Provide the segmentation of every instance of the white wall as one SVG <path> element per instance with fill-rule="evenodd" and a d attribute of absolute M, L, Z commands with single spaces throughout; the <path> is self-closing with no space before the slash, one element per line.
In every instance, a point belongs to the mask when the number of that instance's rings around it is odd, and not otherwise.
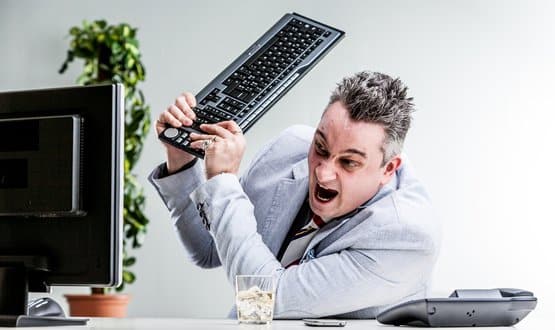
<path fill-rule="evenodd" d="M 148 1 L 10 1 L 0 1 L 0 90 L 72 85 L 82 67 L 74 63 L 66 75 L 57 75 L 68 45 L 67 30 L 85 19 L 107 18 L 111 23 L 125 21 L 137 27 L 148 78 L 142 86 L 155 118 L 182 90 L 198 91 L 284 13 L 295 11 L 338 27 L 347 32 L 346 38 L 247 134 L 248 146 L 244 166 L 265 142 L 293 123 L 316 124 L 330 91 L 341 77 L 363 69 L 371 69 L 401 77 L 408 85 L 418 108 L 406 145 L 406 150 L 434 199 L 437 210 L 443 219 L 444 241 L 435 273 L 434 293 L 445 296 L 454 288 L 520 287 L 534 291 L 540 300 L 536 314 L 546 314 L 555 308 L 554 294 L 555 266 L 553 230 L 555 195 L 553 191 L 555 100 L 553 91 L 555 72 L 555 3 L 548 1 L 405 1 Z M 151 221 L 144 248 L 138 252 L 137 282 L 127 290 L 135 297 L 129 312 L 134 316 L 224 317 L 233 301 L 232 290 L 221 270 L 199 270 L 187 261 L 175 236 L 167 211 L 146 178 L 150 170 L 163 160 L 162 147 L 151 133 L 136 171 L 148 197 L 147 213 Z M 86 291 L 79 288 L 57 288 L 55 294 Z"/>

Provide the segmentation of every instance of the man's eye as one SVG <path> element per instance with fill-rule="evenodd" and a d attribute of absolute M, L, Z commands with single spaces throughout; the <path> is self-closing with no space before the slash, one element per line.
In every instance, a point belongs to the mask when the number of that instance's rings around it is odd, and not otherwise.
<path fill-rule="evenodd" d="M 358 166 L 360 164 L 357 162 L 352 160 L 346 159 L 342 159 L 341 161 L 344 166 L 350 168 L 354 168 Z"/>
<path fill-rule="evenodd" d="M 316 152 L 321 155 L 326 155 L 327 153 L 327 152 L 320 144 L 316 143 L 315 146 Z"/>

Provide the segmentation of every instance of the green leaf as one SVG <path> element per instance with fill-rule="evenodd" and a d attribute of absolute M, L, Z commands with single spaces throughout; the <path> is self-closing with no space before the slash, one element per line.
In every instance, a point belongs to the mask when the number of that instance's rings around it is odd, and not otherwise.
<path fill-rule="evenodd" d="M 137 56 L 139 55 L 139 51 L 137 47 L 134 44 L 130 43 L 125 43 L 124 48 L 129 51 L 134 55 Z"/>
<path fill-rule="evenodd" d="M 126 258 L 123 262 L 123 266 L 126 267 L 132 266 L 136 262 L 136 258 L 134 257 L 128 257 L 130 258 Z"/>
<path fill-rule="evenodd" d="M 122 48 L 120 44 L 116 42 L 114 42 L 113 44 L 112 42 L 111 50 L 113 54 L 117 54 L 121 52 L 122 50 Z"/>
<path fill-rule="evenodd" d="M 81 30 L 77 27 L 75 26 L 71 28 L 69 32 L 71 36 L 72 35 L 75 36 L 79 34 Z"/>
<path fill-rule="evenodd" d="M 117 287 L 116 288 L 116 292 L 120 292 L 124 290 L 125 288 L 125 282 L 121 281 L 123 282 Z"/>
<path fill-rule="evenodd" d="M 127 69 L 131 69 L 134 66 L 135 62 L 134 58 L 130 57 L 132 56 L 127 56 L 126 61 L 126 67 Z"/>
<path fill-rule="evenodd" d="M 130 284 L 134 282 L 136 278 L 135 277 L 134 273 L 130 272 L 131 271 L 124 270 L 122 274 L 123 280 L 125 283 L 129 283 Z"/>
<path fill-rule="evenodd" d="M 105 29 L 107 25 L 107 22 L 104 20 L 97 20 L 96 22 L 97 26 L 101 29 Z"/>
<path fill-rule="evenodd" d="M 123 37 L 127 38 L 130 34 L 130 29 L 128 25 L 124 25 L 123 28 L 123 29 L 122 33 Z"/>

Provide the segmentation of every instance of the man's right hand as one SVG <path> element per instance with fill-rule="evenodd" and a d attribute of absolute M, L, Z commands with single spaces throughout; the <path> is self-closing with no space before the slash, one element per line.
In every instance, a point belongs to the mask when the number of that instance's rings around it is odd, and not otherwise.
<path fill-rule="evenodd" d="M 177 128 L 183 126 L 191 126 L 196 117 L 196 116 L 192 109 L 196 106 L 196 100 L 194 95 L 189 92 L 184 92 L 176 98 L 175 102 L 171 105 L 161 114 L 156 122 L 156 131 L 158 135 L 169 125 Z M 167 165 L 168 173 L 171 174 L 175 172 L 188 163 L 195 159 L 196 157 L 184 151 L 174 147 L 166 143 L 162 143 L 166 147 L 167 155 Z"/>

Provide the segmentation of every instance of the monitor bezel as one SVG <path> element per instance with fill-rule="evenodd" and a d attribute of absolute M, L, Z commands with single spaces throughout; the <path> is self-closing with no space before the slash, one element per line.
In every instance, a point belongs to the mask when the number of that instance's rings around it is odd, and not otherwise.
<path fill-rule="evenodd" d="M 0 228 L 4 227 L 4 233 L 0 230 L 0 241 L 3 237 L 9 240 L 8 234 L 16 237 L 11 241 L 0 245 L 0 256 L 19 256 L 37 255 L 48 258 L 49 270 L 46 276 L 47 286 L 76 286 L 109 287 L 120 285 L 122 278 L 123 188 L 124 180 L 123 166 L 124 160 L 124 87 L 120 84 L 105 84 L 91 86 L 77 86 L 0 92 L 0 119 L 76 114 L 84 118 L 84 129 L 85 143 L 84 148 L 87 172 L 84 184 L 92 185 L 94 180 L 104 181 L 106 173 L 99 173 L 108 167 L 103 160 L 109 160 L 110 183 L 100 184 L 84 195 L 85 210 L 87 214 L 83 217 L 42 218 L 27 215 L 2 217 L 0 221 Z M 51 234 L 55 229 L 62 230 L 76 230 L 76 234 L 83 237 L 67 237 L 77 243 L 67 243 L 73 247 L 81 241 L 87 251 L 82 253 L 86 260 L 81 262 L 81 257 L 75 254 L 74 259 L 59 255 L 72 252 L 63 250 L 53 242 L 50 247 L 45 237 L 41 243 L 24 248 L 20 246 L 7 246 L 15 241 L 19 245 L 25 240 L 30 241 L 34 234 L 23 233 L 34 225 L 47 229 L 48 224 L 52 224 L 52 229 L 47 230 Z M 97 170 L 94 163 L 93 152 L 105 153 L 99 146 L 92 146 L 94 130 L 101 132 L 109 132 L 110 137 L 100 136 L 101 144 L 110 144 L 109 155 L 101 155 Z M 62 265 L 63 271 L 59 271 L 62 260 L 73 260 L 79 264 L 74 268 Z M 87 210 L 87 204 L 97 208 L 103 205 L 109 205 L 109 211 Z M 91 202 L 93 192 L 104 192 L 107 196 L 97 196 L 100 201 Z M 99 230 L 98 241 L 94 234 L 94 229 Z M 103 123 L 109 123 L 110 128 L 101 127 Z M 109 215 L 109 219 L 97 219 Z M 100 110 L 110 106 L 110 110 Z"/>

